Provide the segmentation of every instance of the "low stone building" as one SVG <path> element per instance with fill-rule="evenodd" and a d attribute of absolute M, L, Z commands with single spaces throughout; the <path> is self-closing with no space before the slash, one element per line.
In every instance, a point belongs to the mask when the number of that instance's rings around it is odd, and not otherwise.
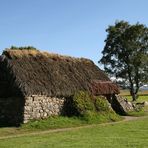
<path fill-rule="evenodd" d="M 4 51 L 0 58 L 0 122 L 15 124 L 25 123 L 32 119 L 39 119 L 46 118 L 52 115 L 60 115 L 62 112 L 65 100 L 79 90 L 85 90 L 89 91 L 95 95 L 105 95 L 109 99 L 112 94 L 118 94 L 119 92 L 118 87 L 110 81 L 110 80 L 90 59 L 67 57 L 69 56 L 63 56 L 56 54 L 50 54 L 45 52 L 41 52 L 37 50 L 11 50 L 9 49 Z"/>

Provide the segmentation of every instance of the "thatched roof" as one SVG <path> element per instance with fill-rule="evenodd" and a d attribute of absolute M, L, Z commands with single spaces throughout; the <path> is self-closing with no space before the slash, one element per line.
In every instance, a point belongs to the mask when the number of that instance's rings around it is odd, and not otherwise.
<path fill-rule="evenodd" d="M 100 94 L 104 95 L 111 94 L 119 94 L 120 92 L 119 93 L 119 89 L 118 85 L 110 81 L 106 81 L 94 80 L 96 81 L 92 81 L 90 85 L 91 86 L 90 89 L 91 90 L 92 94 L 96 95 L 100 95 Z"/>
<path fill-rule="evenodd" d="M 94 80 L 106 81 L 110 81 L 109 79 L 91 60 L 82 58 L 75 58 L 66 56 L 62 56 L 57 54 L 51 54 L 34 50 L 5 50 L 3 54 L 0 59 L 0 81 L 3 79 L 9 79 L 9 84 L 10 92 L 14 94 L 20 94 L 25 96 L 36 95 L 41 94 L 39 95 L 58 96 L 69 96 L 73 95 L 75 91 L 80 90 L 90 90 L 90 85 L 92 88 L 91 82 Z M 103 89 L 101 91 L 97 91 L 101 94 L 104 94 L 105 90 Z M 3 71 L 7 76 L 7 78 L 2 76 Z M 109 90 L 106 92 L 110 93 Z"/>

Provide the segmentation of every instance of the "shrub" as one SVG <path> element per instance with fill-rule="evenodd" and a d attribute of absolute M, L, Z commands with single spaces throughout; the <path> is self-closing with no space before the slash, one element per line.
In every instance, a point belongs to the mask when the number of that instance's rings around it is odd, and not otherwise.
<path fill-rule="evenodd" d="M 108 112 L 112 110 L 110 109 L 108 101 L 103 97 L 99 96 L 96 96 L 95 99 L 95 105 L 96 111 L 101 112 L 99 111 L 103 111 Z"/>
<path fill-rule="evenodd" d="M 95 107 L 92 98 L 91 100 L 91 96 L 88 92 L 84 91 L 79 91 L 75 93 L 73 97 L 73 105 L 74 107 L 77 111 L 79 115 L 84 115 L 86 111 L 95 111 Z"/>
<path fill-rule="evenodd" d="M 82 120 L 83 120 L 88 123 L 100 123 L 114 121 L 118 121 L 122 119 L 121 117 L 114 112 L 100 112 L 86 111 L 82 118 Z"/>
<path fill-rule="evenodd" d="M 74 95 L 67 99 L 66 105 L 67 110 L 65 110 L 66 115 L 71 116 L 78 116 L 84 121 L 88 123 L 98 123 L 110 121 L 115 121 L 120 118 L 118 116 L 114 111 L 113 111 L 109 104 L 109 103 L 105 97 L 101 96 L 92 96 L 89 92 L 85 91 L 79 91 L 74 94 Z"/>
<path fill-rule="evenodd" d="M 97 112 L 91 111 L 87 111 L 83 114 L 82 119 L 83 120 L 88 123 L 95 123 L 100 121 L 100 116 Z"/>

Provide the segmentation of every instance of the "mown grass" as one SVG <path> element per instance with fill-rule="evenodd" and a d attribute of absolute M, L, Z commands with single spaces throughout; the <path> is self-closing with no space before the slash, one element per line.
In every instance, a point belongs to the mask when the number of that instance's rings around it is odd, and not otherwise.
<path fill-rule="evenodd" d="M 139 91 L 138 96 L 138 100 L 137 98 L 136 102 L 141 102 L 148 101 L 148 90 L 142 90 L 144 91 Z M 126 97 L 128 101 L 132 101 L 132 97 L 129 92 L 128 90 L 121 90 L 120 93 L 120 95 L 125 97 L 125 99 Z"/>
<path fill-rule="evenodd" d="M 125 89 L 126 90 L 120 90 L 120 94 L 124 96 L 129 96 L 130 94 L 129 90 Z M 146 95 L 147 97 L 148 93 L 148 90 L 139 90 L 138 95 L 142 96 Z"/>
<path fill-rule="evenodd" d="M 60 116 L 50 117 L 46 119 L 42 120 L 30 121 L 30 122 L 26 124 L 22 124 L 22 126 L 18 128 L 10 127 L 12 128 L 0 128 L 0 137 L 5 136 L 15 135 L 19 134 L 35 132 L 52 129 L 62 128 L 66 128 L 73 127 L 82 126 L 90 124 L 97 124 L 106 122 L 110 122 L 122 120 L 123 118 L 116 114 L 111 112 L 107 113 L 103 112 L 98 114 L 99 113 L 95 113 L 91 112 L 89 114 L 84 116 L 85 117 L 70 117 Z"/>
<path fill-rule="evenodd" d="M 137 111 L 128 112 L 128 115 L 131 116 L 137 116 L 135 117 L 143 116 L 147 116 L 148 114 L 148 106 L 144 106 L 146 107 L 141 108 L 141 110 Z"/>
<path fill-rule="evenodd" d="M 106 125 L 95 125 L 93 126 L 88 128 L 76 129 L 69 131 L 59 132 L 44 134 L 40 134 L 32 136 L 26 136 L 15 138 L 6 139 L 0 140 L 0 147 L 9 148 L 46 148 L 44 147 L 53 148 L 68 148 L 66 147 L 75 148 L 120 148 L 147 148 L 148 146 L 148 118 L 144 118 L 146 119 L 140 119 L 140 120 L 124 122 L 116 124 Z"/>
<path fill-rule="evenodd" d="M 0 137 L 16 135 L 23 134 L 28 134 L 34 132 L 38 133 L 39 132 L 45 130 L 61 128 L 76 127 L 91 124 L 93 124 L 93 127 L 88 129 L 84 129 L 73 131 L 59 133 L 55 133 L 43 135 L 33 136 L 26 136 L 18 138 L 14 138 L 2 140 L 0 140 L 0 147 L 22 148 L 39 147 L 66 147 L 98 147 L 123 147 L 147 147 L 147 141 L 142 139 L 148 139 L 148 135 L 145 129 L 145 126 L 147 130 L 148 128 L 146 123 L 148 119 L 140 121 L 135 121 L 138 123 L 134 125 L 134 122 L 120 124 L 115 128 L 116 125 L 99 125 L 99 123 L 118 121 L 123 118 L 114 113 L 108 112 L 102 112 L 98 113 L 92 112 L 87 112 L 89 113 L 82 117 L 66 117 L 62 116 L 58 117 L 50 117 L 45 120 L 36 121 L 32 121 L 26 124 L 24 124 L 18 128 L 10 127 L 12 128 L 0 128 Z M 137 116 L 141 116 L 145 115 L 145 110 L 138 112 L 132 112 L 128 115 Z M 141 125 L 141 130 L 143 131 L 143 135 L 141 137 L 141 131 L 138 132 L 137 125 L 140 127 Z M 137 142 L 139 138 L 140 142 Z M 130 129 L 131 131 L 133 134 L 130 133 Z M 148 108 L 145 109 L 148 111 Z"/>
<path fill-rule="evenodd" d="M 97 124 L 107 122 L 118 121 L 122 119 L 122 117 L 114 113 L 108 112 L 109 113 L 104 112 L 100 113 L 88 112 L 90 113 L 82 117 L 67 117 L 61 116 L 49 117 L 49 118 L 44 120 L 40 120 L 32 121 L 26 124 L 23 124 L 21 128 L 23 129 L 38 130 L 56 129 L 57 128 L 64 128 L 80 126 L 90 124 Z"/>
<path fill-rule="evenodd" d="M 141 103 L 145 101 L 148 101 L 148 90 L 142 90 L 144 91 L 139 91 L 138 95 L 138 99 L 133 103 Z M 148 115 L 148 106 L 143 107 L 145 108 L 141 108 L 141 110 L 137 111 L 133 111 L 128 113 L 128 115 L 133 116 L 143 116 Z M 132 97 L 129 92 L 129 90 L 121 90 L 120 93 L 120 95 L 127 99 L 128 101 L 132 101 Z"/>
<path fill-rule="evenodd" d="M 139 96 L 137 100 L 135 101 L 137 102 L 141 102 L 148 101 L 148 95 L 144 95 L 146 96 Z M 128 99 L 126 100 L 132 101 L 132 97 L 130 96 L 126 96 L 124 97 Z"/>

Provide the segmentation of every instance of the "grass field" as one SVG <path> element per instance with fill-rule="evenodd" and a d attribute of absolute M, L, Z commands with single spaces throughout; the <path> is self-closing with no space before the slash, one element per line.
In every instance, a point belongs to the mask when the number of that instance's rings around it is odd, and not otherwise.
<path fill-rule="evenodd" d="M 52 117 L 46 120 L 36 121 L 26 124 L 19 128 L 12 127 L 8 128 L 0 128 L 0 148 L 46 148 L 44 147 L 51 148 L 49 147 L 56 148 L 64 148 L 68 147 L 73 148 L 108 148 L 106 147 L 113 148 L 127 148 L 125 147 L 134 148 L 147 148 L 148 146 L 148 108 L 146 108 L 146 118 L 141 120 L 124 122 L 119 123 L 115 124 L 110 124 L 99 125 L 98 123 L 108 122 L 121 120 L 122 118 L 115 115 L 111 115 L 107 114 L 98 116 L 98 118 L 92 116 L 92 120 L 82 120 L 78 118 L 74 117 L 70 118 L 66 117 Z M 81 126 L 89 124 L 95 124 L 88 128 L 74 129 L 70 131 L 57 132 L 45 134 L 39 132 L 46 131 L 50 129 L 63 128 L 74 127 Z M 148 101 L 148 96 L 147 92 L 145 92 L 140 94 L 140 97 L 137 102 Z M 129 101 L 131 98 L 127 91 L 123 91 L 125 92 L 121 92 L 121 95 L 126 97 Z M 21 134 L 25 134 L 25 136 L 7 138 L 1 139 L 3 137 L 19 135 Z M 31 136 L 28 135 L 33 132 L 36 134 Z M 139 113 L 135 115 L 139 117 Z"/>
<path fill-rule="evenodd" d="M 120 94 L 124 96 L 129 96 L 130 94 L 129 90 L 120 90 Z M 146 95 L 147 97 L 148 93 L 148 90 L 139 90 L 138 94 L 141 96 L 142 96 Z"/>
<path fill-rule="evenodd" d="M 144 91 L 139 91 L 138 95 L 140 96 L 138 98 L 137 101 L 138 102 L 148 101 L 148 90 L 142 90 Z M 126 98 L 130 101 L 132 101 L 132 96 L 131 98 L 130 94 L 128 90 L 121 90 L 120 93 L 120 95 L 125 97 Z"/>
<path fill-rule="evenodd" d="M 41 134 L 34 136 L 27 136 L 15 138 L 6 139 L 0 140 L 0 148 L 68 148 L 100 148 L 128 148 L 126 147 L 133 148 L 147 148 L 148 146 L 148 117 L 140 120 L 124 122 L 110 125 L 97 125 L 87 128 L 77 129 L 70 131 L 58 132 L 45 134 Z"/>
<path fill-rule="evenodd" d="M 92 116 L 88 118 L 80 117 L 70 117 L 60 116 L 50 117 L 46 119 L 42 120 L 40 120 L 32 121 L 26 124 L 24 124 L 20 127 L 16 128 L 17 127 L 1 127 L 0 130 L 0 138 L 4 136 L 10 136 L 14 135 L 30 133 L 34 132 L 47 131 L 45 130 L 64 128 L 74 127 L 83 126 L 91 124 L 97 124 L 109 122 L 118 121 L 123 119 L 122 117 L 114 113 L 98 113 L 100 114 L 96 114 L 90 115 Z"/>

